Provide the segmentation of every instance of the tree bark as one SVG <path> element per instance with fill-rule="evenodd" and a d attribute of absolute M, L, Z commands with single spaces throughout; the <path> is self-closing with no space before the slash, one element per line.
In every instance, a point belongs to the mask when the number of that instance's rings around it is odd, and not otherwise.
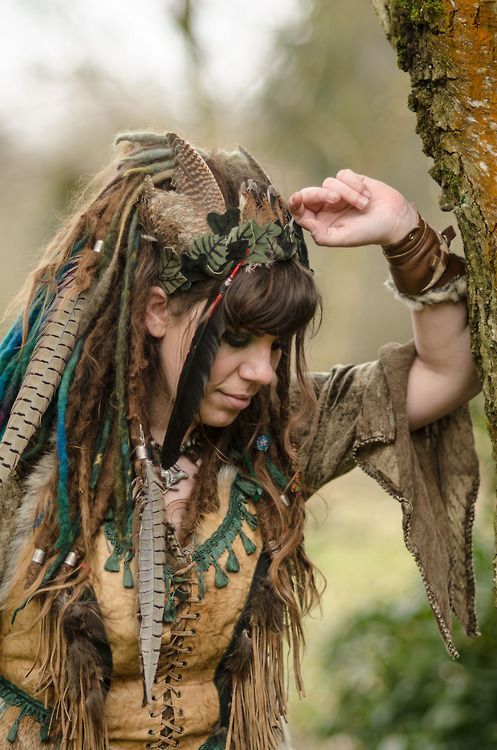
<path fill-rule="evenodd" d="M 468 298 L 473 349 L 482 379 L 486 413 L 494 454 L 497 459 L 497 166 L 497 50 L 497 3 L 493 0 L 371 0 L 389 39 L 397 51 L 399 66 L 410 74 L 412 88 L 409 105 L 417 114 L 417 131 L 422 140 L 425 153 L 433 158 L 432 175 L 442 188 L 441 208 L 454 211 L 458 221 L 468 262 L 469 287 Z"/>

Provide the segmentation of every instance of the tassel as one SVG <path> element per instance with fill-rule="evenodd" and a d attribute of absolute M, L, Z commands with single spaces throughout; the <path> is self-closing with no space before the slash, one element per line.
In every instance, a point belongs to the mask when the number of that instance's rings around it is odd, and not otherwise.
<path fill-rule="evenodd" d="M 120 559 L 116 549 L 114 550 L 105 563 L 104 569 L 109 572 L 120 572 Z"/>
<path fill-rule="evenodd" d="M 130 589 L 134 589 L 134 581 L 132 573 L 130 567 L 130 561 L 125 559 L 124 563 L 123 584 L 124 588 Z"/>
<path fill-rule="evenodd" d="M 218 588 L 222 588 L 226 586 L 229 582 L 229 578 L 226 574 L 221 568 L 218 562 L 215 560 L 214 564 L 216 572 L 215 575 L 215 586 Z"/>
<path fill-rule="evenodd" d="M 257 547 L 255 543 L 247 537 L 245 533 L 240 529 L 239 535 L 243 544 L 245 551 L 247 555 L 253 554 L 257 549 Z"/>
<path fill-rule="evenodd" d="M 40 731 L 39 735 L 40 737 L 40 741 L 43 743 L 47 742 L 49 738 L 49 728 L 46 724 L 42 723 L 40 726 Z"/>
<path fill-rule="evenodd" d="M 239 572 L 240 568 L 240 564 L 236 555 L 232 548 L 233 547 L 229 547 L 229 552 L 227 560 L 226 567 L 227 572 L 232 573 Z"/>
<path fill-rule="evenodd" d="M 9 743 L 13 743 L 16 742 L 17 737 L 19 729 L 20 723 L 23 717 L 23 711 L 21 710 L 17 718 L 14 723 L 11 727 L 8 733 L 6 738 Z"/>

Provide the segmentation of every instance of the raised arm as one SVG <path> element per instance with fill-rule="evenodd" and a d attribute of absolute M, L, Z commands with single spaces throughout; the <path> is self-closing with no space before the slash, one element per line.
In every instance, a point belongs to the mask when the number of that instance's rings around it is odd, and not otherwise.
<path fill-rule="evenodd" d="M 413 334 L 417 355 L 410 370 L 407 397 L 407 412 L 411 430 L 415 430 L 448 413 L 477 394 L 480 389 L 471 352 L 466 303 L 457 290 L 452 288 L 453 281 L 461 272 L 460 261 L 453 255 L 448 264 L 446 256 L 439 270 L 435 261 L 432 265 L 430 251 L 417 252 L 426 234 L 416 210 L 398 191 L 384 183 L 348 170 L 342 170 L 333 178 L 327 178 L 320 187 L 308 187 L 292 195 L 289 200 L 289 206 L 296 221 L 309 231 L 318 245 L 347 247 L 378 244 L 383 246 L 392 266 L 397 287 L 410 306 Z M 448 301 L 435 302 L 434 290 L 439 291 L 438 298 Z M 430 286 L 430 294 L 425 296 L 426 286 Z"/>

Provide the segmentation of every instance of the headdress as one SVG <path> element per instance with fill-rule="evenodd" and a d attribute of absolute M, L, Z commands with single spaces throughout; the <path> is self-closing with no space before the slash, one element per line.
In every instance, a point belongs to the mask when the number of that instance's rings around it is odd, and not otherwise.
<path fill-rule="evenodd" d="M 168 295 L 186 289 L 198 280 L 219 279 L 220 286 L 214 298 L 207 303 L 179 378 L 175 402 L 162 452 L 162 463 L 167 470 L 177 458 L 182 439 L 196 415 L 222 333 L 223 319 L 220 313 L 220 303 L 240 269 L 251 269 L 296 257 L 305 267 L 309 267 L 307 251 L 300 227 L 296 225 L 277 192 L 258 164 L 257 169 L 265 179 L 264 187 L 253 179 L 244 180 L 240 190 L 239 207 L 226 209 L 223 195 L 210 168 L 200 153 L 178 135 L 170 134 L 165 137 L 170 146 L 173 168 L 170 179 L 173 190 L 166 191 L 156 187 L 150 175 L 145 177 L 140 209 L 140 217 L 148 238 L 157 243 L 160 256 L 160 282 Z M 255 160 L 244 150 L 245 158 L 254 166 Z M 133 134 L 118 139 L 134 140 Z"/>

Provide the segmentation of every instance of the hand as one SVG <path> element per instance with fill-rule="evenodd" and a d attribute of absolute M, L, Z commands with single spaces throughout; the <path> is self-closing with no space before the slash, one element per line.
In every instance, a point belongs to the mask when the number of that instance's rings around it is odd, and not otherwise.
<path fill-rule="evenodd" d="M 397 190 L 382 182 L 356 173 L 349 169 L 338 171 L 336 178 L 326 178 L 321 187 L 307 187 L 293 194 L 288 201 L 289 208 L 296 221 L 311 233 L 316 243 L 320 245 L 346 247 L 373 244 L 387 245 L 397 242 L 418 225 L 417 211 Z"/>

